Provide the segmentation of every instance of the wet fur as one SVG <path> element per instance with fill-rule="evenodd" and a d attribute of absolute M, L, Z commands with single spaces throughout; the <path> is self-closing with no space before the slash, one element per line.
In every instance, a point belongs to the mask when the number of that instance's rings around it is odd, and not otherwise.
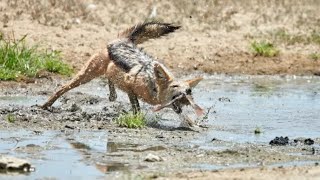
<path fill-rule="evenodd" d="M 118 39 L 108 44 L 106 48 L 91 57 L 90 59 L 82 69 L 70 82 L 63 86 L 49 98 L 47 102 L 41 106 L 45 109 L 52 105 L 59 97 L 68 91 L 97 77 L 103 75 L 105 75 L 109 81 L 109 87 L 110 93 L 109 100 L 113 101 L 116 100 L 117 95 L 115 90 L 115 86 L 128 94 L 129 99 L 134 113 L 138 112 L 140 109 L 138 98 L 152 105 L 164 104 L 172 100 L 173 96 L 183 93 L 193 87 L 200 81 L 199 79 L 188 81 L 176 81 L 173 76 L 164 65 L 156 61 L 154 58 L 147 54 L 141 49 L 137 47 L 137 44 L 141 43 L 151 38 L 156 38 L 175 31 L 180 26 L 174 26 L 170 24 L 153 22 L 146 23 L 139 24 L 119 34 Z M 178 106 L 174 108 L 182 109 L 180 106 L 187 104 L 185 102 L 181 103 L 177 102 Z M 181 113 L 179 109 L 176 113 Z"/>

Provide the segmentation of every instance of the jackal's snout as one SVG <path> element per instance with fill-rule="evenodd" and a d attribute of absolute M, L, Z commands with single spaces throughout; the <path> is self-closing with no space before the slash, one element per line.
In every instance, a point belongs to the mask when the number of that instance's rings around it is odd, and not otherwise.
<path fill-rule="evenodd" d="M 200 76 L 199 78 L 195 78 L 190 80 L 184 81 L 174 81 L 174 80 L 169 84 L 167 88 L 162 88 L 165 89 L 166 97 L 163 102 L 162 105 L 157 106 L 154 111 L 157 111 L 163 108 L 168 107 L 172 108 L 176 113 L 180 114 L 182 111 L 182 107 L 187 105 L 191 105 L 192 107 L 199 116 L 203 114 L 203 109 L 194 102 L 192 95 L 192 88 L 194 88 L 202 79 Z"/>

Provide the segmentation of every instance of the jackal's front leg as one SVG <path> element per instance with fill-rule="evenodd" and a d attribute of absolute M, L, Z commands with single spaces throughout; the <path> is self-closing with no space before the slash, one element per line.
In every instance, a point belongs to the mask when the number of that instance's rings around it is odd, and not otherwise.
<path fill-rule="evenodd" d="M 108 63 L 109 59 L 101 53 L 102 54 L 97 54 L 92 57 L 77 75 L 67 84 L 63 86 L 50 97 L 45 104 L 42 105 L 41 108 L 46 109 L 52 105 L 55 101 L 65 93 L 70 90 L 80 85 L 84 84 L 97 77 L 105 73 Z"/>
<path fill-rule="evenodd" d="M 132 93 L 128 93 L 128 95 L 130 102 L 132 106 L 133 113 L 136 114 L 140 111 L 140 107 L 138 99 L 136 95 Z"/>
<path fill-rule="evenodd" d="M 116 92 L 114 83 L 112 81 L 108 80 L 109 94 L 110 92 L 109 97 L 109 101 L 115 101 L 117 98 L 117 93 Z"/>

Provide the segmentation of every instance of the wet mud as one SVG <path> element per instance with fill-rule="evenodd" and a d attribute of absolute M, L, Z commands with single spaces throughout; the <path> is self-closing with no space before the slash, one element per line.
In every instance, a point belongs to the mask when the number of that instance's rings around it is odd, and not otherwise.
<path fill-rule="evenodd" d="M 120 113 L 130 111 L 130 105 L 126 95 L 120 92 L 116 102 L 108 102 L 108 91 L 104 80 L 98 79 L 66 93 L 50 110 L 42 110 L 36 106 L 43 102 L 64 80 L 55 80 L 51 82 L 40 79 L 38 83 L 25 86 L 1 86 L 0 101 L 0 154 L 6 156 L 12 156 L 28 160 L 36 171 L 16 176 L 22 177 L 28 177 L 32 179 L 58 178 L 72 178 L 83 177 L 82 171 L 86 171 L 85 178 L 103 178 L 108 177 L 121 179 L 125 178 L 146 177 L 168 177 L 172 173 L 196 171 L 216 171 L 238 168 L 298 166 L 310 165 L 315 166 L 320 160 L 320 139 L 318 115 L 320 111 L 320 79 L 316 77 L 272 76 L 217 76 L 207 76 L 194 91 L 195 100 L 202 106 L 206 108 L 207 116 L 197 119 L 202 126 L 188 128 L 180 127 L 181 120 L 171 109 L 164 109 L 154 115 L 150 106 L 142 102 L 142 108 L 148 119 L 147 127 L 140 129 L 130 129 L 118 127 L 114 120 Z M 284 146 L 275 146 L 268 144 L 271 140 L 288 137 L 288 143 Z M 150 155 L 161 159 L 161 161 L 150 162 L 145 159 Z M 192 116 L 192 108 L 187 108 L 183 110 Z M 262 133 L 254 133 L 258 127 Z M 5 177 L 11 174 L 1 174 Z"/>

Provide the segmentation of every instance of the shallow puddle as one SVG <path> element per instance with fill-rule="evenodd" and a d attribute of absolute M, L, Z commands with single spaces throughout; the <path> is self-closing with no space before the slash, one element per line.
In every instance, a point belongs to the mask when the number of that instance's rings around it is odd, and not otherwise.
<path fill-rule="evenodd" d="M 57 178 L 59 179 L 67 177 L 81 177 L 81 174 L 78 173 L 85 170 L 88 174 L 88 176 L 96 177 L 102 174 L 98 170 L 82 161 L 82 157 L 79 154 L 66 139 L 63 133 L 50 131 L 42 132 L 40 134 L 30 131 L 9 132 L 1 131 L 0 146 L 0 153 L 3 154 L 18 157 L 25 159 L 30 160 L 31 164 L 35 167 L 35 172 L 32 172 L 27 175 L 20 175 L 22 180 L 24 176 L 31 179 L 46 178 Z M 1 177 L 5 177 L 4 173 Z M 10 175 L 6 176 L 10 178 Z"/>
<path fill-rule="evenodd" d="M 304 137 L 315 138 L 320 137 L 320 102 L 320 78 L 316 77 L 298 77 L 292 76 L 286 77 L 264 76 L 252 77 L 254 76 L 228 77 L 219 76 L 217 77 L 209 77 L 201 83 L 194 93 L 196 99 L 206 107 L 213 106 L 214 113 L 209 113 L 209 124 L 216 127 L 204 135 L 203 141 L 210 141 L 214 138 L 222 140 L 243 143 L 247 142 L 256 143 L 266 143 L 278 136 L 287 136 L 290 138 Z M 253 132 L 258 128 L 261 132 L 259 135 Z"/>
<path fill-rule="evenodd" d="M 116 152 L 126 151 L 139 152 L 152 151 L 156 151 L 165 150 L 166 148 L 162 146 L 147 146 L 136 144 L 125 143 L 113 142 L 108 142 L 107 145 L 107 152 L 111 153 Z"/>

